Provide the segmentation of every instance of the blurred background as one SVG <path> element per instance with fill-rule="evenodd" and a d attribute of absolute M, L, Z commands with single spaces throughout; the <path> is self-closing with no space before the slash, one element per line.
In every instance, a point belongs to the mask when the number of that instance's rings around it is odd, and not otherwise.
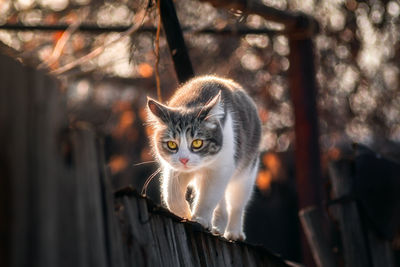
<path fill-rule="evenodd" d="M 108 166 L 115 190 L 131 184 L 141 191 L 145 181 L 157 168 L 150 150 L 147 135 L 151 132 L 145 125 L 145 110 L 146 96 L 156 97 L 156 33 L 158 17 L 156 6 L 152 1 L 113 0 L 0 0 L 0 50 L 12 49 L 14 54 L 22 60 L 53 72 L 62 82 L 68 105 L 70 122 L 86 121 L 92 123 L 105 142 Z M 266 21 L 258 15 L 247 15 L 214 7 L 196 0 L 175 0 L 175 6 L 196 75 L 215 74 L 233 79 L 243 85 L 256 102 L 263 125 L 262 148 L 262 166 L 257 180 L 254 199 L 249 207 L 246 223 L 248 241 L 261 244 L 290 260 L 300 261 L 301 256 L 293 154 L 294 130 L 294 116 L 288 88 L 287 73 L 290 63 L 287 57 L 289 53 L 288 40 L 281 32 L 283 25 Z M 314 40 L 318 89 L 317 97 L 322 165 L 325 174 L 327 160 L 336 159 L 342 154 L 340 148 L 354 142 L 359 142 L 395 160 L 400 161 L 400 92 L 399 88 L 400 46 L 400 2 L 383 0 L 333 0 L 262 0 L 263 4 L 283 10 L 301 11 L 314 17 L 320 24 L 320 31 Z M 179 84 L 162 30 L 159 42 L 160 53 L 159 74 L 163 99 L 167 99 Z M 157 175 L 147 188 L 147 193 L 154 201 L 159 202 L 158 181 Z M 141 28 L 127 36 L 122 31 L 139 24 Z M 66 31 L 54 30 L 49 26 L 70 25 Z M 83 25 L 89 26 L 86 31 L 77 28 Z M 67 65 L 79 59 L 81 64 Z M 228 33 L 219 33 L 224 29 L 229 29 Z"/>

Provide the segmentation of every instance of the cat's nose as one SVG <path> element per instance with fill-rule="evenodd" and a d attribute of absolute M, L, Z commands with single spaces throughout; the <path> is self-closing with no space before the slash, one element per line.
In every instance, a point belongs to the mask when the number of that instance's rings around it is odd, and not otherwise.
<path fill-rule="evenodd" d="M 179 158 L 179 161 L 185 165 L 186 165 L 186 163 L 190 160 L 187 158 Z"/>

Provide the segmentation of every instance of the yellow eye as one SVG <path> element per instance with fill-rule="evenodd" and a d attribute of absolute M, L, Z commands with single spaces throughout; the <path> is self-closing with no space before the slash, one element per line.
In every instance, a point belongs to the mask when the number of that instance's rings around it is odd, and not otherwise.
<path fill-rule="evenodd" d="M 192 147 L 196 149 L 197 149 L 201 148 L 203 144 L 203 140 L 199 139 L 195 139 L 192 143 Z"/>
<path fill-rule="evenodd" d="M 172 141 L 168 141 L 167 144 L 168 148 L 172 150 L 176 150 L 177 148 L 177 144 L 176 143 Z"/>

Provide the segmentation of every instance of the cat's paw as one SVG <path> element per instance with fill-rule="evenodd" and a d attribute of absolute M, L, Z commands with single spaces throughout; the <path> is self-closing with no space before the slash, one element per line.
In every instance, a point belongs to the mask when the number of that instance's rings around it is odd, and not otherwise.
<path fill-rule="evenodd" d="M 237 240 L 244 241 L 246 238 L 246 236 L 243 231 L 225 231 L 224 236 L 227 240 L 231 240 L 235 241 Z"/>
<path fill-rule="evenodd" d="M 191 220 L 196 222 L 200 224 L 206 229 L 210 231 L 212 228 L 211 220 L 210 219 L 206 219 L 202 217 L 194 215 L 193 214 Z"/>
<path fill-rule="evenodd" d="M 223 230 L 221 231 L 218 227 L 214 226 L 213 225 L 211 232 L 215 235 L 223 235 L 224 231 Z"/>

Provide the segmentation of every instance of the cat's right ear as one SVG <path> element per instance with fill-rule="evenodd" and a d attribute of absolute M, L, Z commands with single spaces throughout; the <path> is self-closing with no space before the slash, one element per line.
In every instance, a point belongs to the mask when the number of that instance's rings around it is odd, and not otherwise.
<path fill-rule="evenodd" d="M 154 117 L 158 120 L 159 120 L 165 123 L 166 122 L 169 120 L 169 114 L 168 107 L 164 105 L 149 97 L 147 97 L 147 105 L 148 109 L 153 116 Z"/>

